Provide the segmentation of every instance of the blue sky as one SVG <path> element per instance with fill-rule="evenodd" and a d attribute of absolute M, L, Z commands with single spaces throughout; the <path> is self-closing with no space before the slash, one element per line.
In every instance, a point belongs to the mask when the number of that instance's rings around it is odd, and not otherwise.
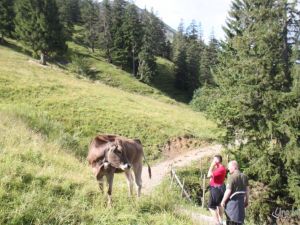
<path fill-rule="evenodd" d="M 193 19 L 197 22 L 201 22 L 205 40 L 208 40 L 210 35 L 213 29 L 216 38 L 220 39 L 224 38 L 224 34 L 222 29 L 222 25 L 224 25 L 231 4 L 231 0 L 133 0 L 134 3 L 142 9 L 146 7 L 149 10 L 153 9 L 157 16 L 163 20 L 167 24 L 176 30 L 182 18 L 183 19 L 186 27 Z"/>

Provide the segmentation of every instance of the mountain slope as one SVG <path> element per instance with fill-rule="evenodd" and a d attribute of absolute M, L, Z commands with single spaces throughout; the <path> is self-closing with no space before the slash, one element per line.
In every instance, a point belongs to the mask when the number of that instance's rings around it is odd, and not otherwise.
<path fill-rule="evenodd" d="M 99 83 L 92 82 L 88 80 L 79 80 L 73 75 L 55 66 L 41 66 L 29 57 L 5 47 L 0 47 L 0 110 L 12 112 L 23 119 L 34 129 L 41 132 L 51 139 L 57 142 L 71 151 L 77 156 L 85 158 L 88 144 L 93 136 L 99 133 L 113 133 L 136 138 L 140 138 L 145 147 L 146 154 L 152 159 L 160 158 L 160 149 L 170 138 L 179 136 L 190 135 L 203 140 L 212 140 L 216 138 L 218 131 L 215 124 L 208 120 L 200 113 L 195 112 L 183 104 L 169 104 L 165 102 L 175 102 L 165 96 L 159 95 L 155 97 L 131 93 Z M 105 72 L 105 67 L 101 67 Z"/>

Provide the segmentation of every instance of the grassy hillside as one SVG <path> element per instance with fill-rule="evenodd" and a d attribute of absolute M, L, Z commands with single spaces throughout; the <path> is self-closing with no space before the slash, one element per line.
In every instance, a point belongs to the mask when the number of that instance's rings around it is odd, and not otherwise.
<path fill-rule="evenodd" d="M 127 92 L 141 94 L 145 95 L 168 102 L 176 103 L 167 97 L 166 97 L 158 90 L 140 82 L 136 79 L 132 77 L 132 75 L 120 69 L 114 65 L 107 63 L 105 59 L 102 56 L 102 52 L 98 49 L 93 53 L 83 46 L 77 44 L 73 42 L 68 42 L 69 50 L 70 55 L 79 55 L 87 59 L 89 63 L 90 63 L 94 73 L 94 78 L 95 80 L 113 87 L 117 87 L 118 89 L 123 90 Z"/>
<path fill-rule="evenodd" d="M 91 172 L 85 163 L 81 163 L 78 159 L 64 152 L 57 144 L 46 141 L 41 135 L 31 130 L 19 119 L 7 113 L 0 112 L 0 224 L 12 225 L 29 224 L 49 224 L 53 225 L 58 224 L 130 224 L 174 224 L 183 225 L 192 224 L 189 219 L 176 215 L 173 211 L 176 205 L 181 202 L 180 195 L 170 190 L 168 185 L 163 185 L 151 196 L 144 196 L 139 200 L 127 198 L 127 186 L 123 176 L 117 175 L 114 185 L 113 200 L 114 208 L 107 208 L 105 204 L 105 197 L 99 191 L 95 179 L 91 176 Z M 166 193 L 161 196 L 161 192 Z"/>
<path fill-rule="evenodd" d="M 154 89 L 124 75 L 117 69 L 103 62 L 99 62 L 99 67 L 104 73 L 113 74 L 121 79 L 127 79 L 129 85 L 134 84 L 136 90 L 142 90 L 139 94 L 133 93 L 108 86 L 101 83 L 77 78 L 71 73 L 52 65 L 43 67 L 26 55 L 14 51 L 9 48 L 0 46 L 0 109 L 7 112 L 11 112 L 24 120 L 31 128 L 44 134 L 51 140 L 56 142 L 73 152 L 78 156 L 85 158 L 87 151 L 87 146 L 92 137 L 98 133 L 113 133 L 131 137 L 140 138 L 144 144 L 146 153 L 153 160 L 160 156 L 159 147 L 163 145 L 172 137 L 182 136 L 188 134 L 203 140 L 214 140 L 218 133 L 215 124 L 205 119 L 203 115 L 194 111 L 182 104 L 171 104 L 175 101 L 165 96 L 155 92 L 150 95 L 148 91 Z"/>
<path fill-rule="evenodd" d="M 178 90 L 174 86 L 175 81 L 174 72 L 174 64 L 168 60 L 160 57 L 157 58 L 157 75 L 152 82 L 151 86 L 144 84 L 133 78 L 131 74 L 119 69 L 115 66 L 111 64 L 108 64 L 104 58 L 104 52 L 97 48 L 93 54 L 86 46 L 83 46 L 84 40 L 84 31 L 83 27 L 79 26 L 75 26 L 73 37 L 73 41 L 68 43 L 70 55 L 77 54 L 86 57 L 89 61 L 94 69 L 95 74 L 95 79 L 100 81 L 105 84 L 133 93 L 139 93 L 145 95 L 151 96 L 169 102 L 175 103 L 174 100 L 187 103 L 190 100 L 186 92 Z M 165 98 L 162 96 L 167 96 L 171 98 Z"/>

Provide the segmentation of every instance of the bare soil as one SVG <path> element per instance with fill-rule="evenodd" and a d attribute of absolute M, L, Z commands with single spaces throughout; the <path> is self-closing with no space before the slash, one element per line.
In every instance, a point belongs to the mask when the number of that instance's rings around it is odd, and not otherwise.
<path fill-rule="evenodd" d="M 173 152 L 171 156 L 166 160 L 160 163 L 151 166 L 152 174 L 152 179 L 149 179 L 147 168 L 147 166 L 143 167 L 142 179 L 143 183 L 143 193 L 149 193 L 158 185 L 159 185 L 165 176 L 170 174 L 171 165 L 173 167 L 182 167 L 186 166 L 190 164 L 194 161 L 198 161 L 202 158 L 208 156 L 219 153 L 221 150 L 221 145 L 214 145 L 212 146 L 204 146 L 194 150 L 181 153 L 177 153 L 179 154 Z"/>

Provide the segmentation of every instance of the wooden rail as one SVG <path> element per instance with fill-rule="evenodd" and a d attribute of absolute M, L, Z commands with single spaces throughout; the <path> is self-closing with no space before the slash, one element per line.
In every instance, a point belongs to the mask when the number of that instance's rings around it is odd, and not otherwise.
<path fill-rule="evenodd" d="M 177 174 L 176 173 L 175 169 L 172 166 L 171 169 L 171 182 L 170 186 L 172 186 L 175 180 L 176 184 L 177 183 L 181 190 L 181 196 L 185 197 L 187 199 L 191 202 L 192 202 L 190 195 L 184 187 L 184 178 L 182 182 L 181 182 Z M 202 204 L 202 208 L 204 208 L 205 190 L 205 184 L 206 178 L 204 174 L 203 177 L 201 173 L 200 182 L 200 184 L 202 179 L 202 190 L 203 190 L 202 194 L 202 198 L 201 200 Z"/>
<path fill-rule="evenodd" d="M 181 189 L 181 193 L 183 197 L 184 195 L 191 203 L 192 201 L 192 200 L 189 193 L 185 190 L 184 185 L 184 179 L 182 184 L 179 178 L 176 173 L 175 169 L 171 168 L 171 187 L 174 181 L 174 179 Z"/>

